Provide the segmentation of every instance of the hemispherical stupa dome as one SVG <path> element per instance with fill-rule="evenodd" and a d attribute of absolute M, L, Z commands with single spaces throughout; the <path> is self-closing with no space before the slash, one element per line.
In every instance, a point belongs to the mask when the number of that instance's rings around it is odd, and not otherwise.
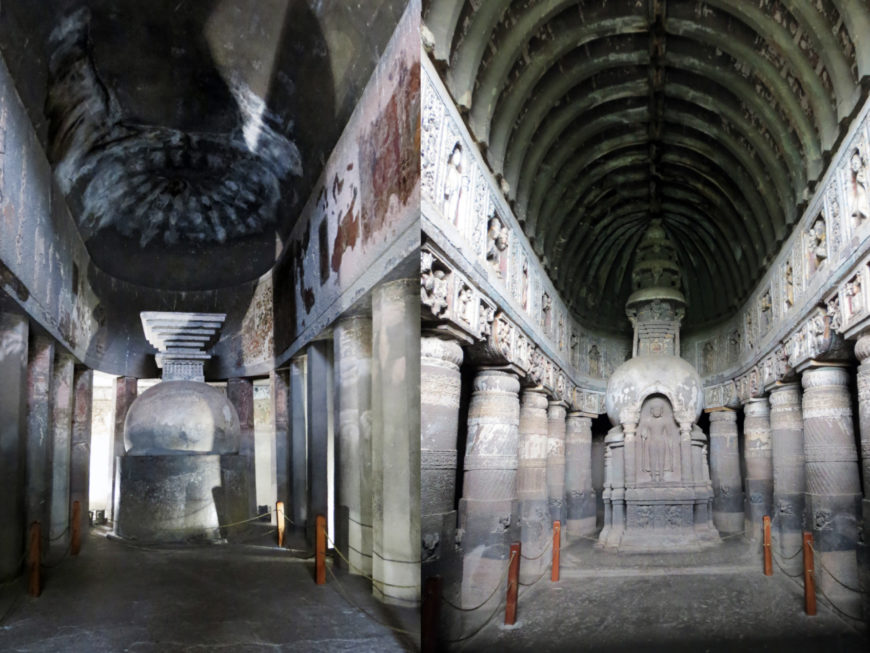
<path fill-rule="evenodd" d="M 179 380 L 162 382 L 148 389 L 132 403 L 125 421 L 124 436 L 127 455 L 220 454 L 239 453 L 240 425 L 236 410 L 221 390 L 200 382 Z"/>
<path fill-rule="evenodd" d="M 612 424 L 617 425 L 625 421 L 637 421 L 637 417 L 629 420 L 630 414 L 639 415 L 640 408 L 645 398 L 653 394 L 662 394 L 671 402 L 677 422 L 695 422 L 703 411 L 703 388 L 700 376 L 692 365 L 683 359 L 675 356 L 653 356 L 637 356 L 625 362 L 616 369 L 609 379 L 606 394 L 606 410 Z"/>

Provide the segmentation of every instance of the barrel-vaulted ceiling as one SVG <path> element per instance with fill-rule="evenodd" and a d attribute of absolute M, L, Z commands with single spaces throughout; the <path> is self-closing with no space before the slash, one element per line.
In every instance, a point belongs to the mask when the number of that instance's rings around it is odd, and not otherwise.
<path fill-rule="evenodd" d="M 744 300 L 789 233 L 829 156 L 865 93 L 870 74 L 870 1 L 860 0 L 429 0 L 423 10 L 435 63 L 495 174 L 506 182 L 508 199 L 558 289 L 584 322 L 621 325 L 635 248 L 650 221 L 658 217 L 678 249 L 688 303 L 687 324 L 697 326 L 726 317 Z"/>

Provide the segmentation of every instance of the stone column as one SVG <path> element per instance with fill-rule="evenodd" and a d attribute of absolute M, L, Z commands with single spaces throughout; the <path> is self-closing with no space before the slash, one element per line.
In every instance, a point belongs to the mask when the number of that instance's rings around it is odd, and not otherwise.
<path fill-rule="evenodd" d="M 306 397 L 307 401 L 307 447 L 306 451 L 307 471 L 307 504 L 306 541 L 310 547 L 314 547 L 316 534 L 316 515 L 322 515 L 328 518 L 329 491 L 328 478 L 328 457 L 330 418 L 332 412 L 329 370 L 328 341 L 315 341 L 308 346 L 306 375 L 307 385 Z M 329 536 L 334 539 L 334 534 L 330 528 Z"/>
<path fill-rule="evenodd" d="M 289 377 L 290 444 L 289 451 L 290 456 L 289 469 L 291 503 L 289 511 L 296 528 L 303 529 L 308 519 L 307 498 L 307 425 L 306 378 L 307 360 L 305 356 L 291 358 Z"/>
<path fill-rule="evenodd" d="M 270 373 L 270 400 L 272 404 L 272 413 L 273 425 L 275 433 L 273 457 L 275 461 L 276 485 L 276 500 L 284 503 L 286 516 L 290 521 L 294 521 L 290 487 L 290 441 L 289 412 L 289 381 L 287 372 L 283 370 L 275 370 Z"/>
<path fill-rule="evenodd" d="M 112 471 L 111 478 L 111 489 L 107 509 L 109 520 L 114 522 L 116 505 L 118 496 L 119 480 L 119 472 L 118 457 L 125 455 L 124 434 L 124 423 L 130 406 L 137 397 L 137 379 L 130 377 L 116 377 L 113 383 L 114 394 L 112 426 L 113 434 L 109 444 L 109 467 Z"/>
<path fill-rule="evenodd" d="M 422 495 L 421 518 L 422 522 L 423 578 L 437 574 L 446 575 L 454 565 L 448 564 L 452 559 L 457 524 L 455 506 L 457 459 L 457 441 L 461 384 L 460 365 L 463 359 L 462 347 L 455 341 L 436 337 L 423 337 L 421 341 L 421 487 L 426 488 Z"/>
<path fill-rule="evenodd" d="M 857 341 L 855 347 L 855 354 L 860 362 L 857 375 L 857 385 L 859 405 L 860 445 L 863 490 L 862 513 L 865 534 L 864 539 L 865 544 L 870 544 L 870 333 L 864 333 Z"/>
<path fill-rule="evenodd" d="M 767 398 L 751 399 L 744 407 L 745 414 L 744 429 L 744 454 L 746 466 L 745 493 L 745 536 L 749 539 L 760 542 L 762 538 L 762 522 L 765 515 L 772 516 L 773 494 L 773 476 L 770 413 L 770 407 Z"/>
<path fill-rule="evenodd" d="M 420 292 L 418 279 L 405 279 L 384 283 L 374 289 L 372 301 L 372 380 L 373 578 L 373 594 L 385 602 L 399 605 L 416 606 L 420 600 L 421 527 L 420 516 L 420 354 Z M 381 585 L 379 580 L 392 585 Z"/>
<path fill-rule="evenodd" d="M 793 556 L 801 549 L 803 528 L 806 485 L 803 427 L 799 383 L 791 383 L 773 387 L 770 394 L 770 421 L 772 448 L 773 479 L 774 483 L 772 525 L 773 547 L 782 558 L 782 565 L 792 573 L 797 573 L 802 567 L 802 555 Z"/>
<path fill-rule="evenodd" d="M 333 334 L 335 367 L 338 375 L 338 422 L 336 450 L 338 467 L 336 477 L 336 544 L 352 565 L 349 571 L 370 575 L 372 570 L 372 470 L 372 442 L 371 421 L 372 395 L 371 360 L 372 346 L 371 317 L 355 316 L 341 320 L 336 326 Z"/>
<path fill-rule="evenodd" d="M 566 459 L 565 481 L 567 534 L 569 538 L 573 536 L 587 536 L 593 534 L 596 528 L 596 497 L 592 484 L 591 448 L 592 444 L 591 418 L 578 412 L 571 412 L 567 414 L 565 451 Z"/>
<path fill-rule="evenodd" d="M 80 531 L 83 535 L 88 532 L 89 490 L 89 480 L 93 395 L 93 371 L 86 368 L 79 368 L 75 371 L 73 387 L 74 401 L 73 405 L 71 462 L 70 477 L 70 505 L 79 500 L 81 512 Z M 81 542 L 83 547 L 87 539 L 83 536 Z"/>
<path fill-rule="evenodd" d="M 848 371 L 841 367 L 826 366 L 809 368 L 802 375 L 803 388 L 804 448 L 806 464 L 807 499 L 817 558 L 816 575 L 820 589 L 843 610 L 860 618 L 860 595 L 846 589 L 831 577 L 831 573 L 842 583 L 854 588 L 858 588 L 857 549 L 857 522 L 860 509 L 860 490 L 857 454 L 853 429 Z"/>
<path fill-rule="evenodd" d="M 509 557 L 510 544 L 518 538 L 517 470 L 519 435 L 519 380 L 515 374 L 497 369 L 481 369 L 474 380 L 468 415 L 468 428 L 464 462 L 463 497 L 459 505 L 460 528 L 463 534 L 462 606 L 467 607 L 475 606 L 488 597 L 503 576 Z"/>
<path fill-rule="evenodd" d="M 0 312 L 0 377 L 3 389 L 0 393 L 0 497 L 0 582 L 4 582 L 19 572 L 25 537 L 25 461 L 27 438 L 28 360 L 28 318 L 16 314 Z"/>
<path fill-rule="evenodd" d="M 52 339 L 37 335 L 31 339 L 28 353 L 26 483 L 26 525 L 40 521 L 43 537 L 43 552 L 48 550 L 50 526 L 51 478 L 50 462 L 52 435 L 51 382 L 55 345 Z"/>
<path fill-rule="evenodd" d="M 254 404 L 253 381 L 247 378 L 230 378 L 227 382 L 226 390 L 228 399 L 238 414 L 240 426 L 239 453 L 245 460 L 245 466 L 248 477 L 247 481 L 248 509 L 249 516 L 257 515 L 254 420 Z"/>
<path fill-rule="evenodd" d="M 51 499 L 50 510 L 51 520 L 49 534 L 52 548 L 63 552 L 69 540 L 69 529 L 71 513 L 70 494 L 70 478 L 72 435 L 74 360 L 68 354 L 56 352 L 52 375 L 52 440 L 50 460 L 51 478 Z"/>
<path fill-rule="evenodd" d="M 741 488 L 741 479 L 736 418 L 736 412 L 727 409 L 710 413 L 710 469 L 714 494 L 713 505 L 713 521 L 718 531 L 723 534 L 742 532 L 744 526 L 743 494 Z"/>
<path fill-rule="evenodd" d="M 520 575 L 522 582 L 531 582 L 538 578 L 549 562 L 548 554 L 540 555 L 550 543 L 551 528 L 548 501 L 547 478 L 548 422 L 547 408 L 549 402 L 546 394 L 542 389 L 530 388 L 522 391 L 519 421 L 519 437 L 517 483 L 517 495 L 520 502 L 520 517 L 522 552 L 524 558 L 520 565 Z"/>
<path fill-rule="evenodd" d="M 549 518 L 552 534 L 552 522 L 559 520 L 562 526 L 562 539 L 563 543 L 566 529 L 565 481 L 566 463 L 565 449 L 566 445 L 566 403 L 559 401 L 550 401 L 548 411 L 548 438 L 546 472 L 546 478 L 548 494 Z"/>

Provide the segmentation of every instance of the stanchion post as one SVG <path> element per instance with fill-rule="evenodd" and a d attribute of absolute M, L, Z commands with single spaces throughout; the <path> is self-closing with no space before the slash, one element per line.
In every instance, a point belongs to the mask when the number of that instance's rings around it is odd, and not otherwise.
<path fill-rule="evenodd" d="M 770 517 L 768 516 L 763 516 L 763 544 L 764 566 L 764 576 L 773 576 L 771 542 Z"/>
<path fill-rule="evenodd" d="M 519 571 L 521 552 L 521 544 L 517 542 L 510 545 L 510 560 L 508 574 L 508 578 L 507 597 L 505 613 L 505 625 L 513 625 L 516 623 L 517 603 L 519 580 Z"/>
<path fill-rule="evenodd" d="M 423 597 L 421 633 L 422 637 L 422 653 L 438 653 L 438 636 L 440 617 L 440 610 L 442 587 L 442 576 L 436 575 L 427 578 L 424 585 Z"/>
<path fill-rule="evenodd" d="M 322 515 L 317 515 L 316 520 L 316 535 L 315 558 L 315 578 L 316 584 L 321 585 L 326 583 L 326 565 L 325 561 L 326 551 L 326 518 Z"/>
<path fill-rule="evenodd" d="M 30 527 L 30 534 L 28 564 L 28 573 L 29 577 L 28 592 L 30 596 L 37 597 L 41 594 L 40 562 L 41 552 L 41 528 L 39 522 L 33 522 Z"/>
<path fill-rule="evenodd" d="M 285 529 L 284 504 L 282 501 L 278 501 L 276 505 L 276 509 L 278 533 L 278 547 L 284 547 Z"/>
<path fill-rule="evenodd" d="M 79 554 L 81 546 L 81 535 L 80 531 L 81 517 L 81 503 L 77 500 L 73 502 L 72 509 L 71 539 L 70 548 L 70 552 L 72 556 L 76 556 Z"/>
<path fill-rule="evenodd" d="M 805 610 L 806 614 L 812 616 L 817 614 L 814 580 L 814 559 L 812 547 L 813 539 L 811 532 L 804 532 L 803 537 L 804 583 L 805 581 Z"/>
<path fill-rule="evenodd" d="M 553 524 L 553 543 L 552 547 L 553 553 L 552 561 L 551 582 L 559 582 L 560 566 L 560 550 L 561 528 L 560 521 L 556 520 Z"/>

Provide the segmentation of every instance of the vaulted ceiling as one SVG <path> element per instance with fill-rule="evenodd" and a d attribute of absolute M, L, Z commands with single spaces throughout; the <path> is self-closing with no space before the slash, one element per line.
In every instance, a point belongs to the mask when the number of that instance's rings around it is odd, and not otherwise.
<path fill-rule="evenodd" d="M 0 3 L 0 49 L 95 265 L 112 276 L 157 289 L 200 290 L 226 287 L 255 279 L 272 267 L 407 5 L 406 0 L 367 0 L 361 4 L 333 0 L 10 0 Z"/>
<path fill-rule="evenodd" d="M 860 82 L 870 80 L 870 4 L 863 0 L 608 0 L 431 0 L 424 4 L 424 22 L 433 46 L 431 55 L 495 174 L 506 182 L 508 199 L 555 284 L 583 321 L 605 325 L 623 324 L 633 253 L 650 220 L 659 218 L 678 249 L 688 303 L 687 326 L 698 326 L 727 317 L 746 297 L 781 246 L 867 88 Z"/>

